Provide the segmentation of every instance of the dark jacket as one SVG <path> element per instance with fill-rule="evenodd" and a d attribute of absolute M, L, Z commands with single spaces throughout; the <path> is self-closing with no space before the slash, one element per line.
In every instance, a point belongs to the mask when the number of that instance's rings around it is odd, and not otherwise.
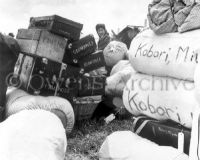
<path fill-rule="evenodd" d="M 99 39 L 98 44 L 98 50 L 105 50 L 103 49 L 107 46 L 111 39 L 109 35 L 110 34 L 105 34 L 105 36 L 103 38 Z"/>

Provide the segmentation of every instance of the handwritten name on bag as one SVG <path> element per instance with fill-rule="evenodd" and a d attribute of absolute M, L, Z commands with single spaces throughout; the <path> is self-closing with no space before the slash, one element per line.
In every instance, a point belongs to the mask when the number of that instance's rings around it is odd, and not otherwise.
<path fill-rule="evenodd" d="M 188 63 L 186 62 L 198 63 L 198 52 L 194 50 L 193 50 L 188 46 L 178 46 L 175 48 L 169 48 L 165 50 L 159 50 L 155 49 L 155 45 L 154 44 L 140 43 L 135 53 L 135 57 L 145 57 L 157 59 L 162 62 L 163 61 L 168 65 L 171 61 L 179 63 L 178 62 Z M 173 52 L 173 54 L 169 53 L 172 52 Z"/>
<path fill-rule="evenodd" d="M 196 104 L 196 101 L 193 92 L 195 91 L 191 88 L 185 88 L 184 85 L 185 81 L 179 82 L 175 79 L 173 84 L 171 80 L 165 81 L 171 78 L 160 77 L 154 82 L 153 82 L 152 77 L 147 75 L 136 73 L 129 79 L 123 92 L 123 101 L 126 109 L 131 113 L 136 116 L 141 115 L 145 115 L 152 118 L 159 120 L 167 120 L 169 119 L 181 124 L 189 128 L 191 127 L 192 119 L 192 112 Z M 154 85 L 153 89 L 152 87 L 146 88 L 146 86 L 151 86 L 148 84 L 152 84 L 152 81 Z M 193 83 L 188 81 L 188 86 L 193 86 Z M 161 85 L 165 86 L 168 85 L 167 90 Z M 145 89 L 143 88 L 141 87 L 145 87 Z M 138 83 L 135 82 L 138 81 Z"/>

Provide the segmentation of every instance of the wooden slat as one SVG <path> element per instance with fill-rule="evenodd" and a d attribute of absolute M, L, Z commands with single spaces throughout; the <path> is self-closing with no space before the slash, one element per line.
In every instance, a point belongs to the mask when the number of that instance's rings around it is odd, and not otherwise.
<path fill-rule="evenodd" d="M 15 38 L 20 39 L 24 39 L 35 40 L 39 40 L 41 33 L 42 30 L 40 29 L 19 29 L 18 32 L 17 37 Z"/>

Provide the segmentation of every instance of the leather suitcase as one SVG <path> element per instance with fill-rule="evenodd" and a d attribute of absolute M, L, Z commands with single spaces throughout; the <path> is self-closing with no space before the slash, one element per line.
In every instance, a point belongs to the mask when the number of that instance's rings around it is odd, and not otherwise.
<path fill-rule="evenodd" d="M 84 72 L 81 68 L 77 67 L 76 67 L 69 65 L 63 63 L 62 68 L 61 66 L 60 79 L 59 84 L 56 91 L 56 96 L 59 96 L 68 99 L 70 101 L 72 101 L 74 97 L 77 97 L 78 95 L 78 77 L 84 73 Z"/>
<path fill-rule="evenodd" d="M 116 35 L 116 39 L 126 44 L 126 45 L 129 50 L 132 41 L 135 36 L 140 32 L 140 28 L 143 28 L 140 26 L 126 26 L 123 30 Z"/>
<path fill-rule="evenodd" d="M 70 63 L 69 60 L 71 56 L 71 60 L 72 58 L 73 63 L 78 63 L 78 62 L 81 58 L 85 58 L 84 57 L 89 55 L 95 52 L 97 45 L 96 47 L 96 43 L 93 35 L 89 34 L 91 35 L 88 35 L 82 38 L 78 41 L 71 43 L 69 43 L 67 48 L 66 51 L 65 58 L 64 56 L 63 62 L 69 63 Z M 70 55 L 70 57 L 67 55 L 71 54 Z"/>
<path fill-rule="evenodd" d="M 68 77 L 70 78 L 76 75 L 80 74 L 81 69 L 79 68 L 72 67 L 63 63 L 52 61 L 46 58 L 36 56 L 32 56 L 23 54 L 20 54 L 18 58 L 17 62 L 15 66 L 14 74 L 17 75 L 20 81 L 20 87 L 32 94 L 48 96 L 46 95 L 52 95 L 59 96 L 59 95 L 61 91 L 64 93 L 60 88 L 64 83 L 64 80 Z M 67 95 L 64 97 L 67 98 Z M 65 76 L 64 78 L 61 76 Z M 71 94 L 70 92 L 69 95 Z"/>
<path fill-rule="evenodd" d="M 102 67 L 106 66 L 105 60 L 104 58 L 103 51 L 98 51 L 94 53 L 81 59 L 78 63 L 79 63 L 80 67 L 84 69 L 85 73 L 89 73 L 89 72 Z"/>
<path fill-rule="evenodd" d="M 30 23 L 28 28 L 31 29 L 33 28 L 46 29 L 54 33 L 62 36 L 74 41 L 79 40 L 81 31 L 83 27 L 83 24 L 78 23 L 68 19 L 61 17 L 57 15 L 53 15 L 51 16 L 35 17 L 31 17 L 30 19 Z"/>
<path fill-rule="evenodd" d="M 76 73 L 80 73 L 79 75 L 75 76 L 62 76 L 62 83 L 59 84 L 59 88 L 57 91 L 56 95 L 62 97 L 63 97 L 71 101 L 76 97 L 84 97 L 91 96 L 104 95 L 105 93 L 106 76 L 86 76 L 82 75 L 82 77 L 80 71 Z"/>
<path fill-rule="evenodd" d="M 51 33 L 45 30 L 37 29 L 19 29 L 18 32 L 17 37 L 16 37 L 22 53 L 33 54 L 43 57 L 45 57 L 51 60 L 58 62 L 62 62 L 65 53 L 65 49 L 67 45 L 67 40 L 64 38 L 57 35 Z"/>
<path fill-rule="evenodd" d="M 165 121 L 161 121 L 155 120 L 144 116 L 142 117 L 143 116 L 134 118 L 134 132 L 144 138 L 146 138 L 162 146 L 171 146 L 175 148 L 178 148 L 178 133 L 182 132 L 184 135 L 184 153 L 189 154 L 190 141 L 191 133 L 191 129 L 186 128 L 175 122 L 169 121 L 171 120 Z"/>
<path fill-rule="evenodd" d="M 105 90 L 106 78 L 105 76 L 81 76 L 83 77 L 79 77 L 78 84 L 78 95 L 79 97 L 90 96 L 103 95 L 105 94 Z"/>
<path fill-rule="evenodd" d="M 32 94 L 41 95 L 45 95 L 43 96 L 50 95 L 55 95 L 55 93 L 62 64 L 57 62 L 52 61 L 46 58 L 36 56 L 32 56 L 23 54 L 20 54 L 16 63 L 14 71 L 14 74 L 19 76 L 18 77 L 20 82 L 20 86 L 19 87 L 27 91 Z"/>

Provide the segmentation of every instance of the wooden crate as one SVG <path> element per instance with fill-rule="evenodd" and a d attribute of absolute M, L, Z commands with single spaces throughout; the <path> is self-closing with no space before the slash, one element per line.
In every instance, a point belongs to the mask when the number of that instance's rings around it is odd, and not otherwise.
<path fill-rule="evenodd" d="M 17 37 L 16 37 L 22 53 L 34 54 L 39 56 L 44 57 L 57 62 L 62 62 L 65 53 L 65 49 L 67 45 L 67 39 L 64 38 L 49 32 L 47 30 L 35 29 L 19 29 L 18 32 Z"/>

